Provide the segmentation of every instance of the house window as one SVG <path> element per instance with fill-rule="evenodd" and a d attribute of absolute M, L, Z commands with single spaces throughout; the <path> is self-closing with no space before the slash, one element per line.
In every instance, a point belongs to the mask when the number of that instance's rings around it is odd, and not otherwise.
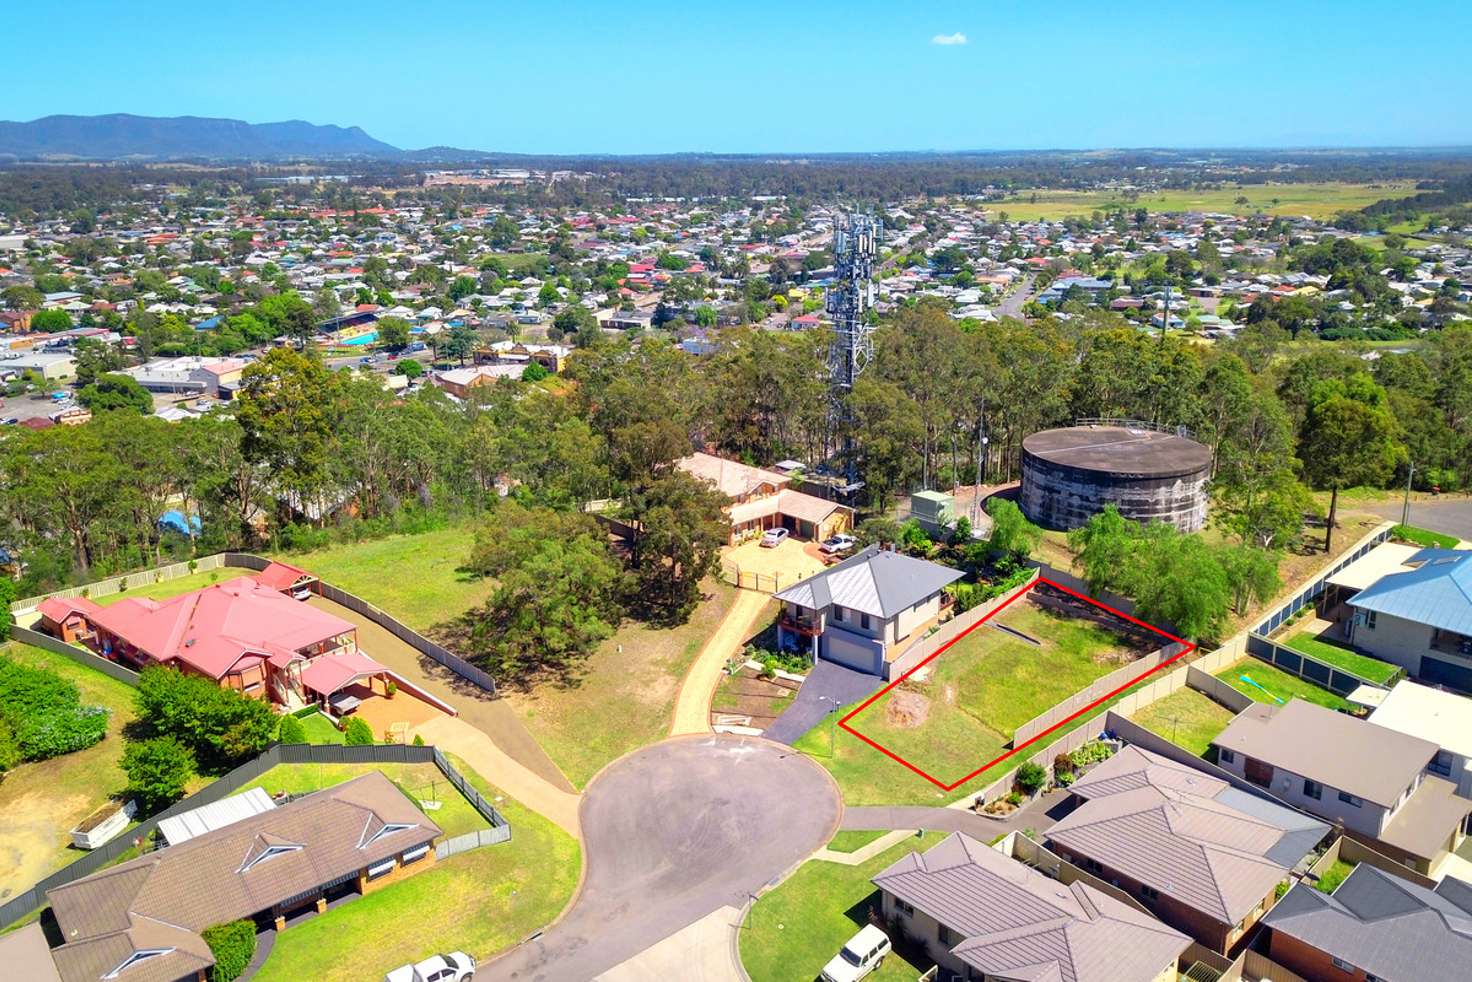
<path fill-rule="evenodd" d="M 870 630 L 870 615 L 867 613 L 861 613 L 860 624 L 862 630 Z"/>
<path fill-rule="evenodd" d="M 1342 802 L 1358 808 L 1362 806 L 1363 802 L 1360 798 L 1343 791 L 1338 792 L 1338 799 Z"/>
<path fill-rule="evenodd" d="M 371 881 L 380 877 L 392 871 L 395 867 L 395 860 L 391 858 L 389 859 L 368 867 L 367 871 L 367 879 Z"/>
<path fill-rule="evenodd" d="M 1229 764 L 1234 763 L 1235 759 L 1235 755 L 1234 751 L 1224 748 L 1219 748 L 1219 762 Z"/>
<path fill-rule="evenodd" d="M 1352 973 L 1356 970 L 1353 965 L 1337 957 L 1331 957 L 1334 967 L 1346 972 Z"/>
<path fill-rule="evenodd" d="M 425 857 L 428 853 L 429 849 L 429 845 L 422 845 L 406 852 L 400 857 L 400 865 L 407 865 L 417 861 Z"/>
<path fill-rule="evenodd" d="M 834 621 L 841 624 L 844 620 L 843 611 L 845 609 L 838 605 L 834 605 L 833 612 Z"/>
<path fill-rule="evenodd" d="M 960 939 L 958 935 L 943 924 L 938 924 L 937 931 L 937 937 L 939 942 L 948 948 L 958 943 Z"/>
<path fill-rule="evenodd" d="M 1140 890 L 1141 895 L 1147 899 L 1152 900 L 1157 900 L 1160 898 L 1157 890 L 1153 888 L 1142 884 Z"/>
<path fill-rule="evenodd" d="M 900 899 L 895 898 L 895 906 L 900 912 L 906 916 L 914 916 L 914 909 L 912 905 Z"/>
<path fill-rule="evenodd" d="M 1365 624 L 1367 628 L 1372 630 L 1376 628 L 1376 611 L 1371 610 L 1366 613 Z"/>
<path fill-rule="evenodd" d="M 1305 778 L 1303 786 L 1303 792 L 1305 796 L 1316 800 L 1320 800 L 1322 796 L 1322 784 Z"/>

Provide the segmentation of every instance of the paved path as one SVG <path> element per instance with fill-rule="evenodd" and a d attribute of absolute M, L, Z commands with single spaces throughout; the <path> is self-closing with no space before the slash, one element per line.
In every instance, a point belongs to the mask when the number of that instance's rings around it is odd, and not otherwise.
<path fill-rule="evenodd" d="M 545 781 L 570 793 L 576 790 L 518 719 L 509 704 L 444 668 L 366 617 L 319 596 L 315 596 L 308 602 L 357 625 L 359 644 L 368 655 L 454 707 L 462 719 L 489 736 L 504 753 Z M 498 772 L 482 771 L 491 780 Z M 519 798 L 510 787 L 505 789 Z"/>
<path fill-rule="evenodd" d="M 428 744 L 458 756 L 470 767 L 520 803 L 554 822 L 575 837 L 579 836 L 579 796 L 550 782 L 508 754 L 484 732 L 463 718 L 440 716 L 415 728 L 414 732 Z"/>
<path fill-rule="evenodd" d="M 687 673 L 678 694 L 670 730 L 671 735 L 711 733 L 710 708 L 714 694 L 728 659 L 740 653 L 753 632 L 756 622 L 771 601 L 768 594 L 750 590 L 740 590 L 722 622 L 716 627 Z"/>
<path fill-rule="evenodd" d="M 803 683 L 792 703 L 767 729 L 764 735 L 769 739 L 790 745 L 833 711 L 835 701 L 843 707 L 852 708 L 883 685 L 883 680 L 876 676 L 846 668 L 835 663 L 819 660 Z"/>
<path fill-rule="evenodd" d="M 625 962 L 598 976 L 598 982 L 646 982 L 651 979 L 681 980 L 685 982 L 750 982 L 741 965 L 737 945 L 743 910 L 727 905 L 708 915 Z"/>
<path fill-rule="evenodd" d="M 537 938 L 480 967 L 478 981 L 585 982 L 606 973 L 722 908 L 741 908 L 753 894 L 783 877 L 831 837 L 843 810 L 837 788 L 824 770 L 806 757 L 765 739 L 720 735 L 680 737 L 637 750 L 604 769 L 587 787 L 581 808 L 586 864 L 579 893 L 568 914 Z M 683 972 L 667 977 L 700 978 Z"/>

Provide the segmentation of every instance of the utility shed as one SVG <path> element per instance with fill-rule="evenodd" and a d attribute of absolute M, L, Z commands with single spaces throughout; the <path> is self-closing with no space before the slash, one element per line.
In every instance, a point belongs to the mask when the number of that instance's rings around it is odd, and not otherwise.
<path fill-rule="evenodd" d="M 262 788 L 252 788 L 242 793 L 160 820 L 158 828 L 170 846 L 174 845 L 256 815 L 272 810 L 276 804 Z"/>
<path fill-rule="evenodd" d="M 923 490 L 912 494 L 910 498 L 911 515 L 930 532 L 936 532 L 947 526 L 954 516 L 954 498 L 949 494 L 931 490 Z"/>

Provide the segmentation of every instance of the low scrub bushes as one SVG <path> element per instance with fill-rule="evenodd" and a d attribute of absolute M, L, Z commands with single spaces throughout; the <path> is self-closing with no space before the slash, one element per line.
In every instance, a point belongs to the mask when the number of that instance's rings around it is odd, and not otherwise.
<path fill-rule="evenodd" d="M 6 770 L 23 761 L 43 760 L 80 750 L 98 743 L 105 736 L 108 720 L 108 711 L 100 707 L 83 705 L 77 685 L 44 669 L 22 664 L 0 656 L 0 770 Z"/>
<path fill-rule="evenodd" d="M 242 919 L 208 928 L 202 932 L 202 937 L 208 945 L 215 959 L 215 964 L 211 972 L 211 982 L 232 982 L 244 972 L 254 955 L 256 944 L 256 934 L 254 925 L 249 919 Z"/>

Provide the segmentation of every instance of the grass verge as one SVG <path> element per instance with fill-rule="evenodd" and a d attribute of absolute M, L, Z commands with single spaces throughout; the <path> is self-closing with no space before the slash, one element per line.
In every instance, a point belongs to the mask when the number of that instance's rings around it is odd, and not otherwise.
<path fill-rule="evenodd" d="M 1401 524 L 1397 524 L 1392 531 L 1392 537 L 1416 545 L 1428 548 L 1452 549 L 1457 547 L 1460 541 L 1457 537 L 1422 528 Z"/>

